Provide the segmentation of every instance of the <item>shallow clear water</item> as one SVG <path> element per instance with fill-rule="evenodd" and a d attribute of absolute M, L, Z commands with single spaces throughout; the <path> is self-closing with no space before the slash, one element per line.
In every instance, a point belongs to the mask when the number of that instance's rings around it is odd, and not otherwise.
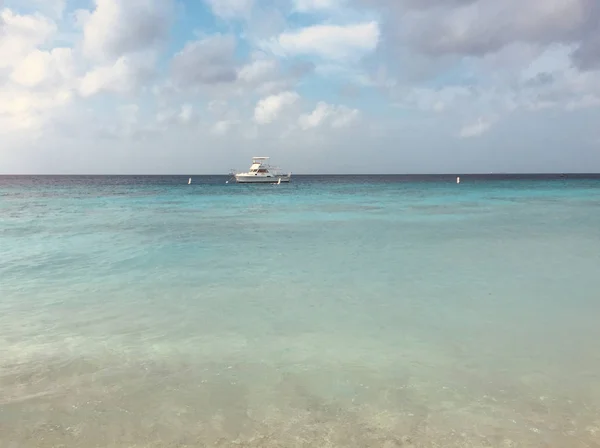
<path fill-rule="evenodd" d="M 522 178 L 509 179 L 464 177 L 458 186 L 454 178 L 348 177 L 297 177 L 291 185 L 225 185 L 226 177 L 195 177 L 191 186 L 183 177 L 0 177 L 0 446 L 36 447 L 151 446 L 405 446 L 500 446 L 589 447 L 600 443 L 600 179 Z"/>

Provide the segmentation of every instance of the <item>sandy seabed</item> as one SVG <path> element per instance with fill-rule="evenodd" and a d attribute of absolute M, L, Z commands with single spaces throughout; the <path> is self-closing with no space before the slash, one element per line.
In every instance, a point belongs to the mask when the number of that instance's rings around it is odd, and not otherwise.
<path fill-rule="evenodd" d="M 250 363 L 190 363 L 184 360 L 164 362 L 151 360 L 133 362 L 115 357 L 96 361 L 80 359 L 38 361 L 22 365 L 4 365 L 0 382 L 0 447 L 15 448 L 80 447 L 337 447 L 600 447 L 600 410 L 586 402 L 586 397 L 539 396 L 545 378 L 521 378 L 519 382 L 479 381 L 480 376 L 449 370 L 447 375 L 441 375 L 434 366 L 388 369 L 384 376 L 361 366 L 332 364 L 328 366 Z"/>

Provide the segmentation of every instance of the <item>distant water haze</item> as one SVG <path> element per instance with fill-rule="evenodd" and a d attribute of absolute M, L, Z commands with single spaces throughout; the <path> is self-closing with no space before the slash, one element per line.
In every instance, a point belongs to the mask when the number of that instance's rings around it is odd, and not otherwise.
<path fill-rule="evenodd" d="M 35 177 L 0 177 L 0 444 L 9 447 L 325 446 L 332 447 L 588 447 L 600 444 L 600 176 L 471 176 L 458 173 L 445 176 L 294 176 L 290 185 L 226 185 L 227 176 Z"/>

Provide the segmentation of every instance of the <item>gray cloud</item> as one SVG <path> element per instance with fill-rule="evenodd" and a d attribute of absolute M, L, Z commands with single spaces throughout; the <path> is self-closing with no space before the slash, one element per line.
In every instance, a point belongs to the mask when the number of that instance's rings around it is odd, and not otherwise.
<path fill-rule="evenodd" d="M 147 46 L 156 44 L 166 37 L 169 29 L 169 22 L 161 10 L 150 11 L 144 10 L 137 10 L 133 16 L 128 18 L 126 27 L 129 30 L 121 35 L 121 39 L 113 42 L 115 53 L 120 54 L 124 52 L 136 51 L 147 47 Z"/>
<path fill-rule="evenodd" d="M 517 41 L 547 44 L 558 41 L 568 41 L 574 38 L 584 19 L 582 12 L 575 9 L 584 6 L 582 0 L 564 0 L 561 9 L 545 6 L 540 2 L 551 3 L 546 0 L 531 0 L 525 3 L 509 0 L 501 2 L 486 0 L 453 9 L 443 8 L 414 14 L 408 31 L 410 39 L 423 51 L 433 54 L 455 53 L 479 56 L 499 50 L 513 42 Z"/>
<path fill-rule="evenodd" d="M 233 36 L 215 36 L 203 40 L 187 43 L 183 50 L 175 55 L 172 62 L 172 73 L 175 83 L 182 88 L 196 87 L 204 85 L 210 85 L 236 82 L 237 74 L 234 56 L 236 42 Z"/>
<path fill-rule="evenodd" d="M 543 86 L 551 84 L 555 81 L 555 76 L 551 73 L 543 72 L 537 74 L 533 77 L 525 81 L 524 84 L 525 87 L 536 87 Z"/>
<path fill-rule="evenodd" d="M 363 4 L 382 6 L 388 13 L 387 31 L 392 40 L 391 45 L 410 48 L 414 51 L 435 58 L 451 55 L 480 57 L 497 52 L 508 46 L 518 43 L 546 46 L 556 43 L 570 44 L 578 47 L 573 56 L 574 63 L 581 69 L 597 68 L 600 64 L 600 2 L 596 0 L 435 0 L 420 1 L 415 0 L 362 0 Z"/>
<path fill-rule="evenodd" d="M 78 11 L 78 20 L 84 25 L 84 49 L 89 56 L 102 59 L 119 57 L 124 54 L 146 50 L 163 42 L 168 36 L 173 17 L 173 0 L 129 0 L 125 2 L 113 0 L 96 0 L 96 9 L 92 12 Z"/>
<path fill-rule="evenodd" d="M 591 7 L 586 23 L 587 25 L 584 36 L 578 48 L 573 55 L 573 59 L 576 65 L 583 70 L 600 69 L 600 2 L 595 1 Z"/>
<path fill-rule="evenodd" d="M 600 32 L 593 39 L 582 43 L 573 55 L 573 60 L 578 67 L 583 70 L 595 70 L 600 69 Z"/>
<path fill-rule="evenodd" d="M 316 65 L 311 61 L 302 61 L 304 62 L 299 62 L 292 65 L 289 70 L 290 75 L 295 78 L 301 78 L 308 75 L 312 74 L 316 69 Z"/>

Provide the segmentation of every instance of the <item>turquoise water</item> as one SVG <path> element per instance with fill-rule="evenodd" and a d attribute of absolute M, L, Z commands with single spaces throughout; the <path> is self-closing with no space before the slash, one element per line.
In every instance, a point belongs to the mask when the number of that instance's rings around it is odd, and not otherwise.
<path fill-rule="evenodd" d="M 454 178 L 346 177 L 298 177 L 289 185 L 225 185 L 226 177 L 195 177 L 191 186 L 184 177 L 0 177 L 0 447 L 312 446 L 333 447 L 599 446 L 600 437 L 600 179 L 512 179 L 464 177 L 458 186 Z"/>

